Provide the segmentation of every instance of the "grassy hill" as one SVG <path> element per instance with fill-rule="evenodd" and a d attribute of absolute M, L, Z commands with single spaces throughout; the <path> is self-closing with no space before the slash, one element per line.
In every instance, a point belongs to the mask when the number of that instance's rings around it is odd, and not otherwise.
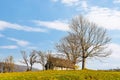
<path fill-rule="evenodd" d="M 23 72 L 7 73 L 1 73 L 0 76 L 0 80 L 120 80 L 120 72 L 112 72 L 98 71 L 82 70 L 84 71 L 79 70 L 81 71 L 46 71 L 30 72 Z"/>

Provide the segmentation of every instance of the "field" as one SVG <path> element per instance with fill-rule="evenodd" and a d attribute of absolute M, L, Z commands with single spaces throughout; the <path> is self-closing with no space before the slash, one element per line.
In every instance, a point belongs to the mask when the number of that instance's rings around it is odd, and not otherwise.
<path fill-rule="evenodd" d="M 0 73 L 0 80 L 120 80 L 120 72 L 112 72 L 98 71 L 82 70 L 84 71 L 79 70 L 81 71 L 46 71 L 30 72 L 21 72 L 5 73 Z"/>

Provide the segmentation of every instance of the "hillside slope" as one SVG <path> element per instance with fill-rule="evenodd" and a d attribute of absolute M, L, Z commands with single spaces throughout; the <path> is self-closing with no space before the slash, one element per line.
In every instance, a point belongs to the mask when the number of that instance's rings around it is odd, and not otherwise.
<path fill-rule="evenodd" d="M 27 67 L 22 65 L 14 64 L 14 72 L 21 72 L 26 71 Z M 2 66 L 5 64 L 2 62 L 0 62 L 0 71 L 4 71 L 2 69 L 4 68 Z M 39 69 L 34 68 L 31 70 L 36 71 Z"/>

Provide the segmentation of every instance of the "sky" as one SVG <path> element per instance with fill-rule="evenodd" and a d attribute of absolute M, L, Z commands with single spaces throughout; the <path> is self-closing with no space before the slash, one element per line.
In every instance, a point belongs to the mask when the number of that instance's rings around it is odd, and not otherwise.
<path fill-rule="evenodd" d="M 62 38 L 67 35 L 68 30 L 69 32 L 69 28 L 68 26 L 72 18 L 79 15 L 82 15 L 89 20 L 95 23 L 101 27 L 106 28 L 108 35 L 112 38 L 111 42 L 108 46 L 108 48 L 112 50 L 112 54 L 108 57 L 103 59 L 95 59 L 87 60 L 86 67 L 92 69 L 105 69 L 120 68 L 120 21 L 120 0 L 0 0 L 0 58 L 1 60 L 7 57 L 12 55 L 14 58 L 15 63 L 20 64 L 20 60 L 22 60 L 22 57 L 20 52 L 21 50 L 25 50 L 29 54 L 31 50 L 35 49 L 36 50 L 41 50 L 43 51 L 52 50 L 54 54 L 58 52 L 55 49 L 55 44 L 59 42 L 61 38 Z M 37 64 L 33 67 L 40 68 L 42 68 Z"/>

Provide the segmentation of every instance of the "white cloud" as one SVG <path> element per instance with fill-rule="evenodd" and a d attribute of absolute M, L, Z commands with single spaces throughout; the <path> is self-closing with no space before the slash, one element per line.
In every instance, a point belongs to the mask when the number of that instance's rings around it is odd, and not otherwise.
<path fill-rule="evenodd" d="M 60 3 L 61 3 L 68 6 L 74 6 L 78 8 L 76 9 L 79 9 L 84 8 L 82 9 L 87 10 L 88 7 L 87 0 L 52 0 L 52 2 L 56 2 L 60 1 Z"/>
<path fill-rule="evenodd" d="M 112 9 L 106 8 L 95 7 L 91 7 L 90 12 L 87 13 L 86 17 L 91 21 L 96 23 L 97 25 L 98 23 L 98 26 L 104 27 L 104 28 L 112 30 L 120 30 L 120 21 L 119 23 L 120 19 L 120 11 Z"/>
<path fill-rule="evenodd" d="M 15 45 L 9 45 L 5 46 L 0 46 L 1 49 L 14 49 L 19 48 Z"/>
<path fill-rule="evenodd" d="M 113 0 L 113 3 L 120 3 L 120 0 Z"/>
<path fill-rule="evenodd" d="M 16 38 L 8 38 L 9 40 L 14 41 L 18 44 L 16 45 L 22 46 L 22 47 L 26 46 L 30 44 L 28 41 L 15 39 Z"/>
<path fill-rule="evenodd" d="M 83 13 L 87 11 L 88 11 L 89 7 L 88 4 L 89 3 L 85 0 L 82 1 L 82 0 L 78 2 L 76 6 L 76 10 L 79 11 L 83 11 L 80 13 Z"/>
<path fill-rule="evenodd" d="M 88 6 L 87 1 L 83 1 L 81 2 L 81 6 L 86 12 L 88 10 Z"/>
<path fill-rule="evenodd" d="M 42 26 L 48 28 L 59 30 L 64 31 L 68 31 L 69 29 L 68 24 L 65 23 L 57 20 L 55 21 L 39 21 L 41 20 L 37 21 L 38 20 L 34 21 L 38 26 Z"/>
<path fill-rule="evenodd" d="M 58 1 L 63 4 L 69 6 L 78 5 L 78 4 L 80 0 L 50 0 L 53 2 L 58 2 Z"/>
<path fill-rule="evenodd" d="M 112 44 L 109 45 L 109 47 L 112 51 L 112 55 L 111 53 L 110 58 L 114 60 L 115 59 L 119 60 L 120 58 L 120 45 L 112 43 Z"/>
<path fill-rule="evenodd" d="M 27 26 L 23 26 L 18 24 L 10 23 L 5 21 L 1 21 L 0 19 L 0 30 L 3 30 L 8 28 L 17 30 L 21 30 L 31 32 L 44 32 L 46 31 L 40 28 L 35 28 Z"/>
<path fill-rule="evenodd" d="M 106 63 L 101 63 L 105 65 L 105 64 L 109 64 L 108 65 L 103 67 L 104 69 L 106 66 L 107 70 L 109 68 L 110 69 L 111 68 L 115 68 L 120 67 L 120 63 L 119 65 L 120 59 L 120 44 L 112 43 L 109 45 L 109 49 L 113 50 L 112 51 L 112 53 L 108 58 Z"/>
<path fill-rule="evenodd" d="M 78 4 L 80 0 L 61 0 L 61 4 L 62 3 L 69 6 L 76 5 Z"/>
<path fill-rule="evenodd" d="M 119 61 L 120 63 L 120 45 L 115 43 L 112 43 L 108 45 L 108 49 L 111 49 L 112 50 L 112 54 L 108 57 L 107 58 L 103 58 L 99 59 L 102 61 L 100 63 L 100 61 L 96 59 L 92 59 L 88 60 L 86 66 L 91 69 L 111 69 L 116 68 L 120 66 Z"/>

